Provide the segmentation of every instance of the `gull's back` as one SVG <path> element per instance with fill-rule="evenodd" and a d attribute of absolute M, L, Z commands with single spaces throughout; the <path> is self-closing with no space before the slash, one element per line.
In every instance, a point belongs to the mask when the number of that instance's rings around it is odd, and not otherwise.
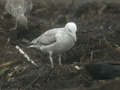
<path fill-rule="evenodd" d="M 55 42 L 56 42 L 56 35 L 58 32 L 63 30 L 65 28 L 54 28 L 56 29 L 51 29 L 42 34 L 42 35 L 31 41 L 31 44 L 35 44 L 44 45 L 49 45 Z"/>

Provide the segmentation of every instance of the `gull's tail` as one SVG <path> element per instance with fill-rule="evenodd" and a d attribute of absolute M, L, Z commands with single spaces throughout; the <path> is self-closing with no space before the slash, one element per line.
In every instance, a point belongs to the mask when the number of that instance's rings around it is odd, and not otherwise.
<path fill-rule="evenodd" d="M 35 48 L 40 49 L 40 45 L 29 45 L 28 48 Z"/>

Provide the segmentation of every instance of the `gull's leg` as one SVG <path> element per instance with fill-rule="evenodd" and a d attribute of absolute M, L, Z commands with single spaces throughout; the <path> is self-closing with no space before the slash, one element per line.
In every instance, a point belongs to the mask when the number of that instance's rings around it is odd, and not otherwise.
<path fill-rule="evenodd" d="M 51 67 L 54 68 L 53 60 L 52 55 L 54 53 L 50 52 L 49 53 L 49 58 L 51 63 Z"/>
<path fill-rule="evenodd" d="M 61 54 L 59 54 L 59 59 L 58 57 L 59 62 L 59 65 L 62 65 L 61 60 Z"/>

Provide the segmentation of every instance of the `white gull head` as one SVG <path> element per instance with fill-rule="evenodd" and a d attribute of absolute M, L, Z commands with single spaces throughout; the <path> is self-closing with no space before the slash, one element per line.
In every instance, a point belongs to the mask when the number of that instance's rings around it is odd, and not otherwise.
<path fill-rule="evenodd" d="M 77 29 L 77 25 L 73 22 L 70 22 L 65 25 L 65 29 L 71 32 L 72 32 L 76 33 Z"/>
<path fill-rule="evenodd" d="M 71 34 L 75 39 L 76 42 L 76 38 L 77 26 L 74 22 L 69 22 L 65 25 L 65 29 L 66 31 L 71 33 Z"/>

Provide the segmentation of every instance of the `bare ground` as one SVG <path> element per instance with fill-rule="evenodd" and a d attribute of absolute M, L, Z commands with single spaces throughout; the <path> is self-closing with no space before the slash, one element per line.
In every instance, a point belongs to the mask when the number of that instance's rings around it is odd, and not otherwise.
<path fill-rule="evenodd" d="M 120 80 L 118 79 L 105 80 L 104 82 L 92 79 L 85 71 L 80 71 L 75 69 L 75 65 L 81 64 L 83 65 L 87 63 L 109 62 L 118 63 L 120 59 L 120 49 L 118 48 L 120 44 L 119 38 L 120 29 L 119 31 L 120 25 L 120 5 L 116 3 L 95 3 L 97 2 L 92 3 L 88 3 L 80 6 L 76 8 L 72 3 L 68 6 L 64 6 L 63 4 L 58 4 L 41 2 L 35 1 L 33 9 L 29 18 L 29 31 L 22 36 L 27 40 L 31 40 L 38 36 L 47 30 L 51 28 L 58 27 L 64 27 L 65 23 L 69 21 L 73 21 L 77 23 L 78 28 L 77 37 L 78 39 L 75 46 L 71 50 L 66 53 L 64 53 L 62 58 L 63 66 L 58 66 L 57 56 L 54 61 L 55 63 L 55 68 L 53 69 L 50 68 L 50 63 L 46 53 L 42 53 L 38 50 L 34 49 L 28 49 L 24 43 L 20 40 L 15 40 L 16 31 L 11 29 L 15 26 L 15 21 L 13 17 L 7 14 L 4 14 L 5 11 L 2 5 L 0 8 L 0 64 L 0 88 L 3 90 L 102 90 L 117 90 L 120 88 L 119 83 L 120 85 Z M 26 60 L 18 51 L 15 47 L 15 45 L 19 45 L 36 63 L 38 63 L 39 67 L 36 67 L 30 63 L 26 61 Z"/>

